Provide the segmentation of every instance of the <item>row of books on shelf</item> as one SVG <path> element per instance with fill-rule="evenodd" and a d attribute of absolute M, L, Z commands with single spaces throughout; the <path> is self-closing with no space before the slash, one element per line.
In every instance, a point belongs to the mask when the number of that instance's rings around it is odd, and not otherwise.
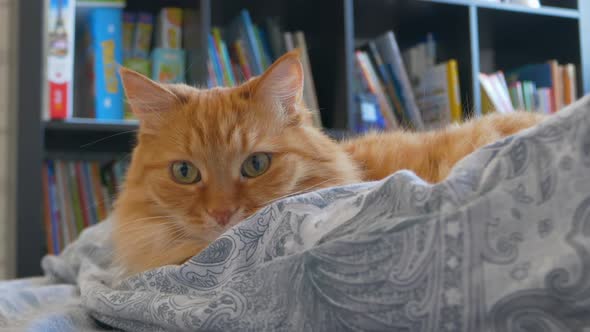
<path fill-rule="evenodd" d="M 576 67 L 572 64 L 560 65 L 555 59 L 544 63 L 531 64 L 507 71 L 500 71 L 490 74 L 480 73 L 479 78 L 482 90 L 482 111 L 486 113 L 492 111 L 507 113 L 517 110 L 549 114 L 553 113 L 574 102 L 577 98 L 577 88 Z"/>
<path fill-rule="evenodd" d="M 60 120 L 77 117 L 116 120 L 134 118 L 124 103 L 124 92 L 117 74 L 117 66 L 121 64 L 155 80 L 164 83 L 199 83 L 198 61 L 203 61 L 199 56 L 203 43 L 200 39 L 200 14 L 198 10 L 167 7 L 160 10 L 156 16 L 149 12 L 123 10 L 120 1 L 105 1 L 101 7 L 94 7 L 76 14 L 76 0 L 51 0 L 48 12 L 47 95 L 45 119 Z M 321 121 L 304 33 L 300 31 L 291 32 L 281 31 L 278 18 L 267 18 L 262 26 L 253 22 L 247 10 L 243 10 L 227 27 L 214 27 L 208 38 L 208 86 L 234 86 L 262 73 L 277 58 L 286 52 L 299 48 L 305 75 L 303 99 L 305 104 L 314 114 L 314 123 L 321 128 Z"/>
<path fill-rule="evenodd" d="M 432 34 L 428 34 L 424 41 L 401 52 L 393 32 L 389 31 L 358 49 L 355 54 L 355 83 L 356 115 L 357 133 L 373 129 L 395 129 L 401 127 L 419 130 L 437 128 L 462 119 L 458 68 L 457 61 L 453 59 L 437 63 L 436 58 L 436 43 Z"/>
<path fill-rule="evenodd" d="M 43 164 L 42 178 L 43 182 L 44 208 L 44 220 L 48 251 L 52 254 L 59 254 L 65 246 L 75 240 L 82 230 L 105 219 L 111 208 L 117 190 L 124 178 L 125 171 L 128 165 L 126 161 L 114 161 L 106 163 L 81 161 L 47 160 Z"/>
<path fill-rule="evenodd" d="M 304 72 L 304 82 L 303 101 L 306 107 L 312 111 L 314 124 L 318 127 L 322 127 L 319 109 L 305 36 L 302 31 L 289 32 L 281 29 L 278 17 L 268 17 L 262 25 L 254 22 L 247 10 L 242 10 L 238 16 L 226 27 L 213 27 L 208 42 L 208 87 L 225 86 L 234 86 L 262 73 L 279 57 L 285 53 L 298 48 Z"/>
<path fill-rule="evenodd" d="M 123 91 L 116 67 L 122 64 L 155 80 L 164 83 L 182 83 L 195 80 L 197 76 L 197 66 L 188 66 L 186 61 L 198 57 L 200 45 L 198 33 L 192 31 L 200 27 L 200 15 L 198 10 L 169 7 L 163 8 L 155 14 L 149 12 L 124 10 L 125 1 L 100 1 L 100 7 L 98 1 L 70 0 L 49 0 L 47 15 L 48 26 L 46 103 L 44 119 L 61 120 L 77 117 L 116 120 L 132 118 L 132 114 L 125 108 Z M 93 6 L 80 6 L 77 11 L 77 4 L 92 2 Z M 192 33 L 182 33 L 187 30 Z"/>

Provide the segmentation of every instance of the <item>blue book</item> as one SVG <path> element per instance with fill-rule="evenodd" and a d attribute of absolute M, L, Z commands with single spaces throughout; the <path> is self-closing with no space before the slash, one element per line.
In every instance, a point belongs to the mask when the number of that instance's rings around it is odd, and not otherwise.
<path fill-rule="evenodd" d="M 56 176 L 54 164 L 53 160 L 47 160 L 48 184 L 48 191 L 50 211 L 51 223 L 51 233 L 53 245 L 53 249 L 54 255 L 58 255 L 60 252 L 60 231 L 59 226 L 61 218 L 59 207 L 59 203 L 57 201 Z"/>
<path fill-rule="evenodd" d="M 123 63 L 122 30 L 122 9 L 118 8 L 105 8 L 93 8 L 89 14 L 89 29 L 91 41 L 91 56 L 93 57 L 94 87 L 94 103 L 95 117 L 98 119 L 123 119 L 124 115 L 123 88 L 117 70 L 117 66 Z"/>
<path fill-rule="evenodd" d="M 215 42 L 213 36 L 209 34 L 208 41 L 208 46 L 209 50 L 208 51 L 212 66 L 215 73 L 215 76 L 217 83 L 218 86 L 223 86 L 224 79 L 223 78 L 223 72 L 221 68 L 221 62 L 215 46 Z"/>
<path fill-rule="evenodd" d="M 251 68 L 253 72 L 253 75 L 259 75 L 263 73 L 263 68 L 261 55 L 259 51 L 256 35 L 252 21 L 248 10 L 243 9 L 240 14 L 240 18 L 243 25 L 243 32 L 250 57 L 249 58 L 251 62 Z"/>

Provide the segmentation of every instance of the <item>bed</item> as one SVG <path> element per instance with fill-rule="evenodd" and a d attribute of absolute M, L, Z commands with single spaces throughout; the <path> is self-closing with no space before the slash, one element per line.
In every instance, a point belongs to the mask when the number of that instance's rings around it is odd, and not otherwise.
<path fill-rule="evenodd" d="M 543 124 L 476 151 L 460 162 L 446 181 L 432 186 L 406 170 L 396 173 L 382 181 L 322 190 L 278 201 L 234 227 L 185 264 L 154 269 L 114 284 L 109 237 L 110 219 L 88 229 L 58 257 L 46 256 L 41 263 L 46 275 L 40 277 L 0 282 L 0 331 L 97 331 L 114 330 L 151 331 L 265 331 L 580 331 L 590 328 L 590 96 L 568 107 Z"/>

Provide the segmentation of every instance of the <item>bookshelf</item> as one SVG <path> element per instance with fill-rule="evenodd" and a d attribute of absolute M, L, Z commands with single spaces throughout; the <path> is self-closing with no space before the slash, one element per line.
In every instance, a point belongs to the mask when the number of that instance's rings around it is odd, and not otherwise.
<path fill-rule="evenodd" d="M 299 29 L 305 32 L 323 122 L 333 137 L 340 137 L 346 134 L 345 129 L 352 124 L 354 51 L 359 44 L 393 28 L 402 50 L 428 32 L 436 33 L 439 44 L 437 51 L 441 57 L 453 57 L 458 59 L 462 102 L 467 111 L 479 115 L 481 98 L 478 77 L 478 72 L 500 69 L 553 58 L 577 64 L 579 94 L 590 93 L 590 2 L 583 0 L 542 0 L 543 7 L 538 9 L 481 0 L 330 0 L 320 2 L 307 0 L 144 0 L 128 0 L 128 7 L 154 10 L 167 6 L 176 6 L 200 9 L 200 37 L 205 40 L 212 26 L 225 24 L 243 8 L 249 9 L 254 21 L 267 16 L 279 16 L 284 29 Z M 74 120 L 63 122 L 45 122 L 41 119 L 43 70 L 42 24 L 43 8 L 38 1 L 19 1 L 19 50 L 18 111 L 16 127 L 18 134 L 17 170 L 16 270 L 19 277 L 41 274 L 39 261 L 46 251 L 42 211 L 41 166 L 43 157 L 57 155 L 82 159 L 97 155 L 102 156 L 126 154 L 131 150 L 137 123 L 128 121 L 110 121 Z M 198 57 L 203 60 L 196 64 L 206 76 L 206 51 Z"/>

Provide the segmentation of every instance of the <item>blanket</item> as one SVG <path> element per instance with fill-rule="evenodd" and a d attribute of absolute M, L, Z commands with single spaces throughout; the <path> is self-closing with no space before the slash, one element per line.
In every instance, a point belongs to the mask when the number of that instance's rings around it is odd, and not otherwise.
<path fill-rule="evenodd" d="M 58 257 L 48 256 L 43 259 L 44 277 L 0 282 L 0 329 L 11 331 L 97 331 L 114 330 L 145 331 L 461 331 L 581 331 L 590 328 L 590 96 L 551 117 L 547 122 L 485 147 L 461 160 L 446 181 L 432 186 L 408 171 L 397 172 L 383 181 L 331 188 L 284 199 L 271 205 L 232 228 L 184 264 L 158 268 L 133 276 L 115 285 L 110 264 L 112 249 L 109 237 L 111 220 L 88 229 Z"/>

